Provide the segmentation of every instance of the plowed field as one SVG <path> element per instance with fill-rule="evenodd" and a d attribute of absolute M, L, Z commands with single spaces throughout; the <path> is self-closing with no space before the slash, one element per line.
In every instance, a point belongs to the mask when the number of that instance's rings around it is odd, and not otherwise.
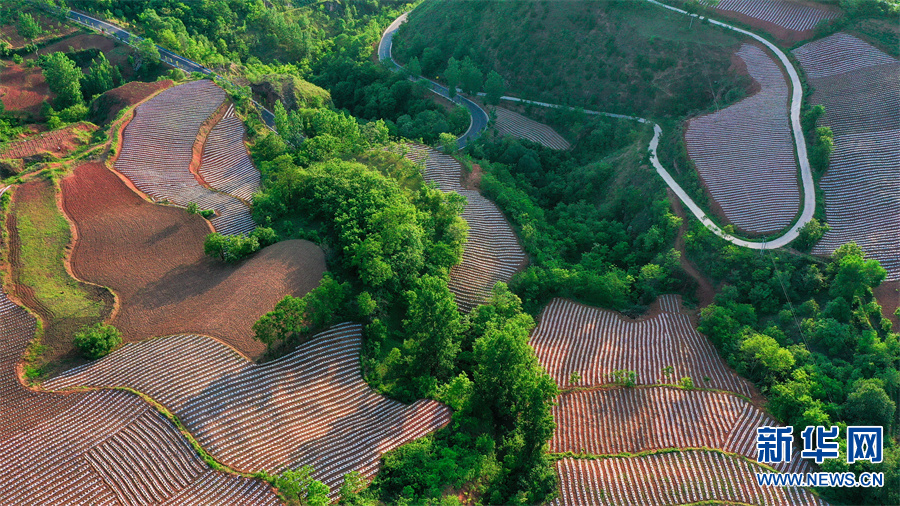
<path fill-rule="evenodd" d="M 120 307 L 112 323 L 121 330 L 126 341 L 161 335 L 184 333 L 208 334 L 219 338 L 253 358 L 263 351 L 263 345 L 252 340 L 252 324 L 287 294 L 302 295 L 317 285 L 325 269 L 323 251 L 308 241 L 285 241 L 267 248 L 236 266 L 223 265 L 206 257 L 203 251 L 203 238 L 212 230 L 204 220 L 177 208 L 154 205 L 139 198 L 116 175 L 99 164 L 84 164 L 62 182 L 63 204 L 66 214 L 74 221 L 78 236 L 71 258 L 72 271 L 80 278 L 109 287 L 117 294 Z"/>
<path fill-rule="evenodd" d="M 51 94 L 39 67 L 29 68 L 11 63 L 7 63 L 7 66 L 0 71 L 0 97 L 7 111 L 20 111 L 31 114 L 39 114 L 43 100 L 51 100 Z"/>

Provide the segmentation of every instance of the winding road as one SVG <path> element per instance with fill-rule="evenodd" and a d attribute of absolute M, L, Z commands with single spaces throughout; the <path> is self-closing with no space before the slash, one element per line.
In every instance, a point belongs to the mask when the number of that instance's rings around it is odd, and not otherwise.
<path fill-rule="evenodd" d="M 117 26 L 95 18 L 83 13 L 72 10 L 68 10 L 66 14 L 68 18 L 80 24 L 112 36 L 124 43 L 131 45 L 144 39 Z M 207 75 L 212 75 L 221 80 L 233 85 L 230 81 L 218 74 L 214 74 L 212 70 L 198 63 L 183 57 L 163 47 L 156 45 L 162 61 L 172 66 L 188 72 L 197 72 Z M 260 111 L 263 120 L 269 128 L 274 128 L 274 114 L 256 101 L 251 99 L 253 103 Z"/>
<path fill-rule="evenodd" d="M 799 236 L 800 229 L 813 219 L 815 211 L 815 188 L 807 153 L 806 144 L 800 121 L 800 112 L 803 92 L 798 73 L 788 58 L 778 47 L 759 35 L 733 26 L 670 6 L 655 0 L 645 0 L 666 9 L 703 20 L 707 19 L 710 23 L 748 36 L 763 44 L 778 57 L 790 78 L 792 90 L 790 109 L 791 124 L 802 181 L 803 208 L 799 217 L 790 229 L 778 237 L 762 241 L 751 241 L 728 234 L 712 221 L 706 213 L 697 205 L 659 161 L 657 150 L 662 130 L 658 124 L 644 118 L 594 111 L 584 111 L 590 114 L 637 121 L 654 125 L 654 135 L 649 144 L 650 159 L 654 169 L 697 219 L 707 228 L 718 236 L 736 245 L 757 250 L 776 249 L 787 245 Z M 390 64 L 399 71 L 399 66 L 392 58 L 392 38 L 399 26 L 407 20 L 408 12 L 398 17 L 385 31 L 379 45 L 379 60 Z M 466 102 L 471 103 L 472 107 L 464 103 L 472 115 L 473 120 L 468 131 L 460 139 L 460 147 L 464 146 L 471 140 L 476 138 L 487 126 L 487 115 L 481 108 L 464 97 L 459 97 Z M 504 96 L 504 100 L 555 108 L 567 108 L 560 105 L 530 101 L 514 97 Z M 448 99 L 447 89 L 430 80 L 424 79 L 433 85 L 432 90 Z"/>
<path fill-rule="evenodd" d="M 460 150 L 477 138 L 487 127 L 489 120 L 487 113 L 476 103 L 458 94 L 454 98 L 450 97 L 448 88 L 427 78 L 416 76 L 409 79 L 425 82 L 432 92 L 446 99 L 463 106 L 469 111 L 471 120 L 469 127 L 458 139 L 458 146 Z M 384 32 L 380 41 L 378 51 L 379 60 L 389 65 L 392 70 L 398 71 L 403 68 L 392 59 L 392 43 L 393 37 L 400 25 L 407 21 L 408 11 L 395 19 Z"/>

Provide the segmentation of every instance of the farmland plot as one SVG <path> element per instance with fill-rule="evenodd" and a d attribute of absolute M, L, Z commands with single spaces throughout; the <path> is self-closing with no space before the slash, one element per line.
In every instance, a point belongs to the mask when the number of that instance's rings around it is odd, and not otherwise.
<path fill-rule="evenodd" d="M 199 171 L 200 175 L 209 185 L 217 190 L 238 198 L 246 202 L 250 202 L 254 193 L 260 189 L 260 174 L 252 162 L 243 141 L 245 132 L 243 121 L 234 115 L 234 106 L 230 105 L 224 116 L 212 129 L 206 141 L 203 152 L 203 156 Z"/>
<path fill-rule="evenodd" d="M 443 192 L 455 191 L 466 198 L 467 204 L 462 215 L 469 225 L 468 240 L 464 250 L 461 263 L 451 269 L 449 287 L 454 294 L 461 310 L 468 311 L 485 301 L 497 282 L 508 282 L 523 267 L 527 260 L 514 232 L 497 206 L 476 191 L 464 189 L 461 181 L 463 173 L 461 165 L 456 160 L 433 149 L 420 146 L 411 146 L 407 158 L 424 165 L 424 176 L 427 181 L 435 183 Z"/>
<path fill-rule="evenodd" d="M 44 78 L 40 67 L 27 68 L 22 64 L 17 64 L 6 62 L 6 66 L 0 70 L 0 95 L 6 111 L 20 111 L 32 114 L 38 114 L 44 100 L 49 100 L 55 96 L 49 92 L 49 88 Z"/>
<path fill-rule="evenodd" d="M 43 153 L 51 154 L 57 157 L 64 157 L 86 142 L 79 137 L 78 132 L 89 134 L 97 129 L 94 125 L 87 123 L 79 123 L 68 127 L 44 133 L 40 133 L 26 139 L 8 142 L 0 154 L 0 158 L 15 159 L 20 159 Z"/>
<path fill-rule="evenodd" d="M 121 152 L 114 167 L 131 180 L 138 189 L 156 199 L 169 201 L 184 206 L 194 201 L 201 209 L 215 209 L 217 216 L 210 221 L 218 232 L 226 234 L 244 234 L 255 229 L 248 207 L 239 199 L 213 191 L 201 185 L 189 169 L 193 154 L 192 149 L 201 126 L 225 100 L 225 92 L 210 81 L 200 80 L 170 88 L 137 107 L 134 117 L 124 131 Z"/>
<path fill-rule="evenodd" d="M 672 387 L 639 387 L 575 391 L 561 394 L 552 412 L 558 426 L 550 442 L 551 451 L 557 453 L 570 452 L 603 455 L 630 453 L 669 448 L 714 448 L 756 459 L 756 431 L 758 427 L 780 425 L 773 418 L 743 399 L 729 394 L 696 390 L 688 391 Z M 790 463 L 778 464 L 773 467 L 784 472 L 805 472 L 810 470 L 808 463 L 795 453 Z"/>
<path fill-rule="evenodd" d="M 111 504 L 144 505 L 163 501 L 198 490 L 206 490 L 211 503 L 231 502 L 255 505 L 279 504 L 277 497 L 266 483 L 222 474 L 207 467 L 170 422 L 133 394 L 120 391 L 94 391 L 60 395 L 34 392 L 21 386 L 15 373 L 16 364 L 30 340 L 34 338 L 35 319 L 0 292 L 0 504 Z M 217 479 L 223 490 L 210 490 L 206 482 Z"/>
<path fill-rule="evenodd" d="M 715 113 L 692 119 L 686 124 L 685 137 L 687 150 L 711 196 L 721 208 L 726 218 L 738 228 L 751 233 L 769 233 L 776 232 L 790 225 L 800 208 L 800 193 L 798 183 L 798 172 L 788 114 L 788 84 L 778 64 L 756 45 L 744 44 L 736 54 L 745 63 L 750 76 L 760 85 L 760 90 L 754 95 Z"/>
<path fill-rule="evenodd" d="M 837 17 L 837 12 L 786 0 L 722 0 L 715 6 L 718 11 L 726 13 L 732 12 L 737 13 L 751 19 L 768 23 L 792 32 L 804 32 L 814 29 L 819 22 Z"/>
<path fill-rule="evenodd" d="M 506 135 L 535 142 L 552 149 L 563 150 L 569 149 L 570 144 L 551 127 L 504 108 L 496 107 L 492 109 L 496 115 L 496 129 L 502 135 Z"/>
<path fill-rule="evenodd" d="M 826 221 L 832 228 L 812 250 L 817 254 L 829 254 L 842 244 L 853 241 L 860 245 L 869 258 L 877 259 L 888 272 L 888 280 L 900 280 L 900 178 L 896 177 L 900 169 L 900 107 L 900 62 L 863 41 L 845 33 L 838 33 L 800 47 L 794 51 L 815 90 L 811 100 L 813 104 L 822 104 L 827 111 L 820 122 L 832 128 L 834 135 L 834 148 L 829 169 L 820 181 L 825 198 Z"/>
<path fill-rule="evenodd" d="M 560 386 L 596 386 L 613 382 L 613 373 L 618 370 L 635 371 L 637 384 L 677 383 L 682 377 L 690 376 L 698 387 L 722 389 L 750 396 L 752 389 L 747 381 L 730 371 L 708 340 L 694 329 L 687 315 L 682 313 L 678 296 L 665 295 L 660 298 L 661 313 L 645 320 L 631 320 L 617 312 L 589 307 L 563 299 L 553 299 L 544 310 L 530 341 L 542 365 Z M 570 377 L 576 372 L 580 378 L 576 385 L 570 385 Z"/>
<path fill-rule="evenodd" d="M 325 270 L 324 252 L 311 242 L 296 240 L 283 241 L 265 248 L 237 265 L 227 265 L 204 255 L 203 239 L 210 230 L 204 219 L 173 207 L 153 205 L 140 198 L 113 172 L 98 163 L 82 164 L 61 181 L 62 206 L 77 230 L 78 239 L 74 244 L 70 258 L 71 269 L 78 278 L 108 287 L 116 293 L 120 308 L 111 322 L 120 329 L 126 342 L 162 335 L 196 333 L 216 336 L 248 356 L 257 357 L 266 348 L 252 337 L 252 325 L 286 295 L 301 297 L 318 284 Z"/>
<path fill-rule="evenodd" d="M 336 493 L 345 474 L 356 469 L 369 478 L 376 472 L 381 455 L 408 441 L 436 430 L 450 421 L 450 410 L 438 402 L 421 400 L 409 406 L 381 397 L 370 390 L 361 377 L 359 365 L 361 326 L 347 323 L 339 325 L 318 335 L 289 355 L 265 365 L 255 365 L 214 340 L 200 336 L 177 336 L 128 345 L 101 360 L 67 372 L 45 383 L 46 388 L 57 389 L 81 385 L 106 386 L 129 386 L 159 400 L 176 414 L 207 450 L 229 466 L 246 471 L 273 470 L 282 466 L 313 465 L 315 478 L 324 482 Z"/>
<path fill-rule="evenodd" d="M 673 453 L 657 454 L 638 457 L 621 457 L 595 460 L 561 459 L 555 463 L 560 480 L 560 496 L 551 503 L 555 506 L 640 504 L 647 505 L 695 504 L 710 502 L 723 502 L 759 505 L 821 505 L 825 503 L 807 490 L 791 487 L 759 486 L 754 473 L 765 471 L 761 467 L 741 459 L 710 451 L 682 451 Z"/>

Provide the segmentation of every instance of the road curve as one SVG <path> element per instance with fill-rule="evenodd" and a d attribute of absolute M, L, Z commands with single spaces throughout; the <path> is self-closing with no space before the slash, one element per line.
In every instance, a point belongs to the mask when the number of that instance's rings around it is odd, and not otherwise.
<path fill-rule="evenodd" d="M 701 209 L 662 165 L 657 155 L 657 150 L 662 130 L 660 126 L 645 118 L 595 111 L 585 110 L 586 114 L 599 115 L 654 124 L 654 135 L 649 144 L 649 149 L 651 163 L 659 175 L 692 213 L 703 225 L 718 236 L 736 245 L 756 250 L 775 249 L 785 246 L 798 237 L 800 229 L 813 218 L 815 211 L 815 188 L 807 152 L 805 139 L 800 121 L 800 111 L 802 99 L 802 87 L 797 72 L 786 55 L 776 46 L 757 34 L 711 19 L 670 6 L 655 0 L 645 0 L 651 3 L 670 10 L 702 20 L 707 19 L 713 24 L 744 34 L 762 43 L 778 57 L 790 77 L 792 88 L 790 115 L 797 156 L 801 173 L 804 205 L 800 216 L 792 227 L 779 237 L 763 241 L 752 241 L 739 238 L 727 233 L 714 223 L 705 212 Z M 405 22 L 409 13 L 407 12 L 398 17 L 385 31 L 379 45 L 379 60 L 391 64 L 395 70 L 400 68 L 392 58 L 391 52 L 393 35 L 401 24 Z M 483 126 L 476 118 L 476 113 L 467 106 L 472 114 L 473 120 L 469 130 L 460 139 L 460 147 L 464 146 L 470 135 L 474 139 L 487 125 L 487 116 L 481 108 L 471 103 L 485 118 Z M 504 95 L 503 100 L 527 103 L 544 107 L 563 108 L 567 107 L 548 103 L 531 101 Z M 446 88 L 426 79 L 429 83 L 445 92 L 434 91 L 446 97 Z M 473 136 L 471 132 L 477 124 L 479 129 Z"/>
<path fill-rule="evenodd" d="M 416 76 L 411 79 L 425 82 L 429 89 L 436 94 L 453 102 L 463 106 L 469 111 L 471 120 L 469 127 L 458 139 L 458 146 L 460 150 L 477 138 L 487 127 L 489 120 L 487 113 L 476 103 L 458 94 L 453 99 L 449 95 L 449 89 L 427 78 Z M 387 65 L 391 70 L 399 71 L 403 68 L 392 59 L 392 39 L 400 25 L 406 22 L 409 12 L 402 14 L 390 24 L 383 34 L 379 43 L 378 52 L 379 60 Z"/>
<path fill-rule="evenodd" d="M 95 18 L 83 13 L 72 10 L 68 10 L 66 14 L 68 18 L 78 23 L 111 35 L 124 43 L 131 45 L 143 39 L 117 26 Z M 211 70 L 198 63 L 183 57 L 163 47 L 156 45 L 162 61 L 174 67 L 179 68 L 187 72 L 199 72 L 206 75 L 214 74 Z M 252 101 L 260 111 L 263 120 L 269 128 L 274 128 L 274 114 L 251 98 Z M 226 78 L 214 73 L 217 78 L 230 83 Z"/>

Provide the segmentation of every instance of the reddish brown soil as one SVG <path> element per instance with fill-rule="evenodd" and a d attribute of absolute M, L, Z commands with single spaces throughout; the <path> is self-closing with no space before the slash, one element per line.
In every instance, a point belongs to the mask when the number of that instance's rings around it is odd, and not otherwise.
<path fill-rule="evenodd" d="M 712 284 L 697 268 L 694 264 L 687 259 L 684 239 L 684 235 L 687 225 L 687 218 L 684 209 L 680 200 L 672 191 L 667 189 L 667 192 L 675 214 L 682 219 L 682 224 L 678 231 L 675 243 L 675 249 L 681 253 L 680 264 L 683 270 L 695 280 L 698 284 L 696 295 L 699 302 L 699 307 L 702 308 L 712 303 L 716 292 Z"/>
<path fill-rule="evenodd" d="M 26 139 L 9 143 L 0 154 L 0 158 L 7 158 L 20 159 L 30 157 L 42 153 L 48 153 L 58 157 L 64 157 L 86 143 L 76 132 L 94 132 L 98 127 L 88 123 L 79 123 L 65 128 L 46 133 L 41 133 Z"/>
<path fill-rule="evenodd" d="M 40 112 L 41 105 L 44 100 L 50 100 L 52 96 L 42 74 L 42 70 L 38 67 L 30 68 L 8 62 L 6 67 L 0 73 L 0 97 L 7 111 L 20 111 L 36 115 Z"/>
<path fill-rule="evenodd" d="M 480 184 L 483 173 L 484 172 L 480 165 L 473 163 L 471 172 L 466 175 L 464 171 L 463 177 L 464 179 L 463 184 L 464 188 L 469 190 L 480 191 Z"/>
<path fill-rule="evenodd" d="M 309 241 L 285 241 L 264 249 L 236 266 L 227 266 L 204 256 L 203 239 L 210 230 L 206 220 L 177 208 L 154 205 L 143 200 L 134 193 L 115 175 L 99 163 L 89 163 L 79 167 L 61 182 L 64 211 L 74 222 L 79 235 L 71 256 L 71 269 L 79 278 L 111 288 L 118 296 L 119 310 L 112 322 L 121 330 L 127 342 L 154 336 L 182 333 L 201 333 L 219 338 L 251 357 L 258 357 L 265 347 L 252 339 L 252 324 L 287 294 L 301 296 L 317 285 L 325 270 L 324 253 Z"/>
<path fill-rule="evenodd" d="M 77 51 L 92 48 L 100 50 L 113 65 L 117 65 L 126 79 L 133 77 L 134 71 L 128 61 L 128 57 L 134 54 L 134 50 L 129 46 L 116 41 L 108 37 L 96 34 L 79 34 L 62 40 L 39 50 L 39 54 L 45 54 L 58 51 L 67 52 L 71 49 Z"/>
<path fill-rule="evenodd" d="M 110 90 L 99 97 L 92 105 L 91 117 L 102 125 L 113 120 L 122 109 L 138 104 L 155 94 L 170 87 L 174 84 L 170 79 L 148 83 L 136 81 L 131 82 L 117 88 Z"/>
<path fill-rule="evenodd" d="M 900 305 L 900 281 L 892 281 L 883 283 L 874 290 L 875 295 L 878 302 L 882 308 L 882 314 L 887 318 L 891 320 L 895 331 L 900 330 L 900 320 L 895 313 Z"/>
<path fill-rule="evenodd" d="M 17 215 L 20 209 L 30 202 L 37 202 L 42 206 L 56 201 L 56 192 L 51 182 L 45 179 L 33 179 L 27 183 L 20 185 L 14 193 L 6 224 L 9 238 L 9 262 L 12 284 L 10 292 L 13 297 L 32 310 L 40 317 L 44 327 L 42 344 L 48 347 L 43 355 L 45 359 L 51 362 L 58 362 L 62 360 L 69 364 L 79 364 L 79 358 L 73 351 L 71 341 L 73 334 L 85 326 L 96 323 L 96 319 L 79 315 L 55 314 L 35 296 L 34 290 L 29 286 L 20 282 L 20 274 L 22 267 L 20 258 L 21 248 L 17 224 Z M 92 299 L 103 302 L 111 310 L 114 303 L 112 295 L 106 289 L 85 283 L 79 283 L 80 288 Z"/>
<path fill-rule="evenodd" d="M 34 12 L 29 13 L 33 16 L 45 33 L 33 40 L 26 40 L 18 34 L 17 27 L 17 21 L 11 23 L 0 28 L 0 37 L 10 42 L 13 49 L 23 48 L 26 44 L 33 42 L 37 43 L 76 32 L 78 29 L 76 26 L 43 16 Z M 17 16 L 17 12 L 13 13 Z"/>

